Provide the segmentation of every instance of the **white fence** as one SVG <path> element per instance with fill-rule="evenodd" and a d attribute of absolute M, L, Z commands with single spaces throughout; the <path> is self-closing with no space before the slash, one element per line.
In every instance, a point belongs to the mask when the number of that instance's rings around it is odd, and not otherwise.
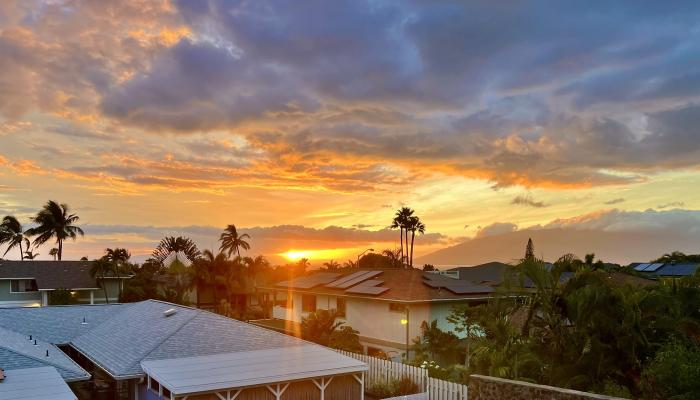
<path fill-rule="evenodd" d="M 379 382 L 386 382 L 392 380 L 398 380 L 408 376 L 418 387 L 426 393 L 429 400 L 468 400 L 468 391 L 467 386 L 456 383 L 428 377 L 428 371 L 422 368 L 369 356 L 340 350 L 336 350 L 340 353 L 359 360 L 368 364 L 369 370 L 365 377 L 365 387 L 368 388 Z"/>
<path fill-rule="evenodd" d="M 428 378 L 428 400 L 468 400 L 468 386 L 452 382 L 446 381 L 433 378 Z"/>

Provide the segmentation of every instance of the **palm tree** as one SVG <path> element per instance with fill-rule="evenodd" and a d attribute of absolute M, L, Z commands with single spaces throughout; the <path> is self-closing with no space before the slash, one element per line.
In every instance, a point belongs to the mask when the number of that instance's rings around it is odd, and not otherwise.
<path fill-rule="evenodd" d="M 339 269 L 341 264 L 334 260 L 329 260 L 331 261 L 326 262 L 323 264 L 329 272 L 330 271 L 335 271 Z"/>
<path fill-rule="evenodd" d="M 112 271 L 113 264 L 104 257 L 97 260 L 94 260 L 90 270 L 90 274 L 93 279 L 100 281 L 103 289 L 106 303 L 109 303 L 105 281 L 105 278 L 108 273 Z"/>
<path fill-rule="evenodd" d="M 235 252 L 240 258 L 240 249 L 249 250 L 250 246 L 246 239 L 250 239 L 249 234 L 243 234 L 239 235 L 236 226 L 232 224 L 226 227 L 219 240 L 221 241 L 220 251 L 227 252 L 228 258 Z"/>
<path fill-rule="evenodd" d="M 413 266 L 413 255 L 415 235 L 416 231 L 420 234 L 424 234 L 426 229 L 425 225 L 421 222 L 419 217 L 413 216 L 408 219 L 406 226 L 407 232 L 410 231 L 411 233 L 410 255 L 409 260 L 409 264 L 412 269 Z"/>
<path fill-rule="evenodd" d="M 122 286 L 120 280 L 120 271 L 124 268 L 124 264 L 127 263 L 131 256 L 130 252 L 124 248 L 107 248 L 105 250 L 105 254 L 103 258 L 112 263 L 113 267 L 113 271 L 117 280 L 119 284 L 118 289 L 119 294 L 119 298 L 121 298 L 122 290 Z"/>
<path fill-rule="evenodd" d="M 37 236 L 33 241 L 34 246 L 40 246 L 55 237 L 58 245 L 58 250 L 57 257 L 60 262 L 62 258 L 63 242 L 67 239 L 75 240 L 78 235 L 84 236 L 83 230 L 74 224 L 79 221 L 79 217 L 75 214 L 70 214 L 68 204 L 60 204 L 50 199 L 33 219 L 38 226 L 25 231 L 28 236 Z"/>
<path fill-rule="evenodd" d="M 401 262 L 408 264 L 408 232 L 407 227 L 412 216 L 415 211 L 410 208 L 404 206 L 397 211 L 390 227 L 392 229 L 400 228 L 400 238 L 401 242 L 400 246 L 401 252 Z"/>
<path fill-rule="evenodd" d="M 178 252 L 182 253 L 193 263 L 201 254 L 196 245 L 190 238 L 184 237 L 174 237 L 166 237 L 161 240 L 152 254 L 153 259 L 160 263 L 161 263 L 167 258 L 169 254 Z"/>
<path fill-rule="evenodd" d="M 27 241 L 22 226 L 15 216 L 5 216 L 0 224 L 0 245 L 7 244 L 7 248 L 3 256 L 7 254 L 11 249 L 18 246 L 20 252 L 21 260 L 24 260 L 24 250 L 22 247 L 23 242 Z"/>
<path fill-rule="evenodd" d="M 57 257 L 58 251 L 58 249 L 56 248 L 52 248 L 49 252 L 48 254 L 53 257 L 53 259 L 55 262 Z"/>
<path fill-rule="evenodd" d="M 198 288 L 197 293 L 198 294 L 197 301 L 199 304 L 199 298 L 200 288 L 205 287 L 210 287 L 213 291 L 214 308 L 218 307 L 218 294 L 219 280 L 217 277 L 227 269 L 228 265 L 228 261 L 225 254 L 221 252 L 215 255 L 211 250 L 205 250 L 200 258 L 197 259 L 193 265 L 194 269 L 193 283 Z"/>
<path fill-rule="evenodd" d="M 337 320 L 339 316 L 337 310 L 322 310 L 322 309 L 309 314 L 307 317 L 302 319 L 301 330 L 302 338 L 325 346 L 329 345 L 330 339 L 334 332 L 345 323 Z"/>
<path fill-rule="evenodd" d="M 24 257 L 29 260 L 33 260 L 40 255 L 38 254 L 40 253 L 34 253 L 34 251 L 30 249 L 26 251 L 25 250 Z"/>

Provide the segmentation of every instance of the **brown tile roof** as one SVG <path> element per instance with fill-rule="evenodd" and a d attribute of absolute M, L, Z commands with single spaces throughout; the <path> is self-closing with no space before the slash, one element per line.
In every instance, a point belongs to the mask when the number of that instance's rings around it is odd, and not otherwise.
<path fill-rule="evenodd" d="M 98 289 L 99 287 L 96 282 L 90 275 L 91 261 L 16 261 L 2 260 L 0 263 L 0 279 L 27 278 L 35 279 L 39 290 L 48 290 L 61 288 L 66 289 Z"/>
<path fill-rule="evenodd" d="M 389 290 L 379 295 L 358 294 L 348 293 L 342 289 L 325 288 L 323 284 L 310 289 L 289 289 L 272 284 L 259 288 L 265 290 L 290 291 L 301 293 L 327 294 L 339 296 L 369 298 L 392 301 L 420 302 L 433 301 L 446 301 L 464 299 L 489 297 L 490 293 L 482 293 L 456 294 L 444 288 L 432 288 L 424 283 L 424 274 L 429 274 L 417 269 L 385 269 L 377 276 L 370 279 L 385 281 L 378 286 L 390 288 Z M 346 271 L 340 271 L 345 276 L 362 270 L 354 269 Z"/>

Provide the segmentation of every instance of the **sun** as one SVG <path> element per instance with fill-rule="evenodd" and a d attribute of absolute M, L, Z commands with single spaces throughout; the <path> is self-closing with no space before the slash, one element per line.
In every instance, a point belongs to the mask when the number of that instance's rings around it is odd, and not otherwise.
<path fill-rule="evenodd" d="M 310 258 L 313 252 L 311 251 L 305 251 L 289 250 L 288 252 L 278 254 L 286 258 L 291 261 L 297 261 L 303 258 Z"/>

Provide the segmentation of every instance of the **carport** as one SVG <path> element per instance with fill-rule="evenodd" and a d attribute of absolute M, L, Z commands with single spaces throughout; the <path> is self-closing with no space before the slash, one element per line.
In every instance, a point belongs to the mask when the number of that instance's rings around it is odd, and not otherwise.
<path fill-rule="evenodd" d="M 158 398 L 176 400 L 251 400 L 266 399 L 283 400 L 297 398 L 306 398 L 324 400 L 364 400 L 364 373 L 368 368 L 365 363 L 313 344 L 304 344 L 299 346 L 191 357 L 143 361 L 141 365 L 146 375 L 146 384 L 150 392 L 158 395 Z"/>

